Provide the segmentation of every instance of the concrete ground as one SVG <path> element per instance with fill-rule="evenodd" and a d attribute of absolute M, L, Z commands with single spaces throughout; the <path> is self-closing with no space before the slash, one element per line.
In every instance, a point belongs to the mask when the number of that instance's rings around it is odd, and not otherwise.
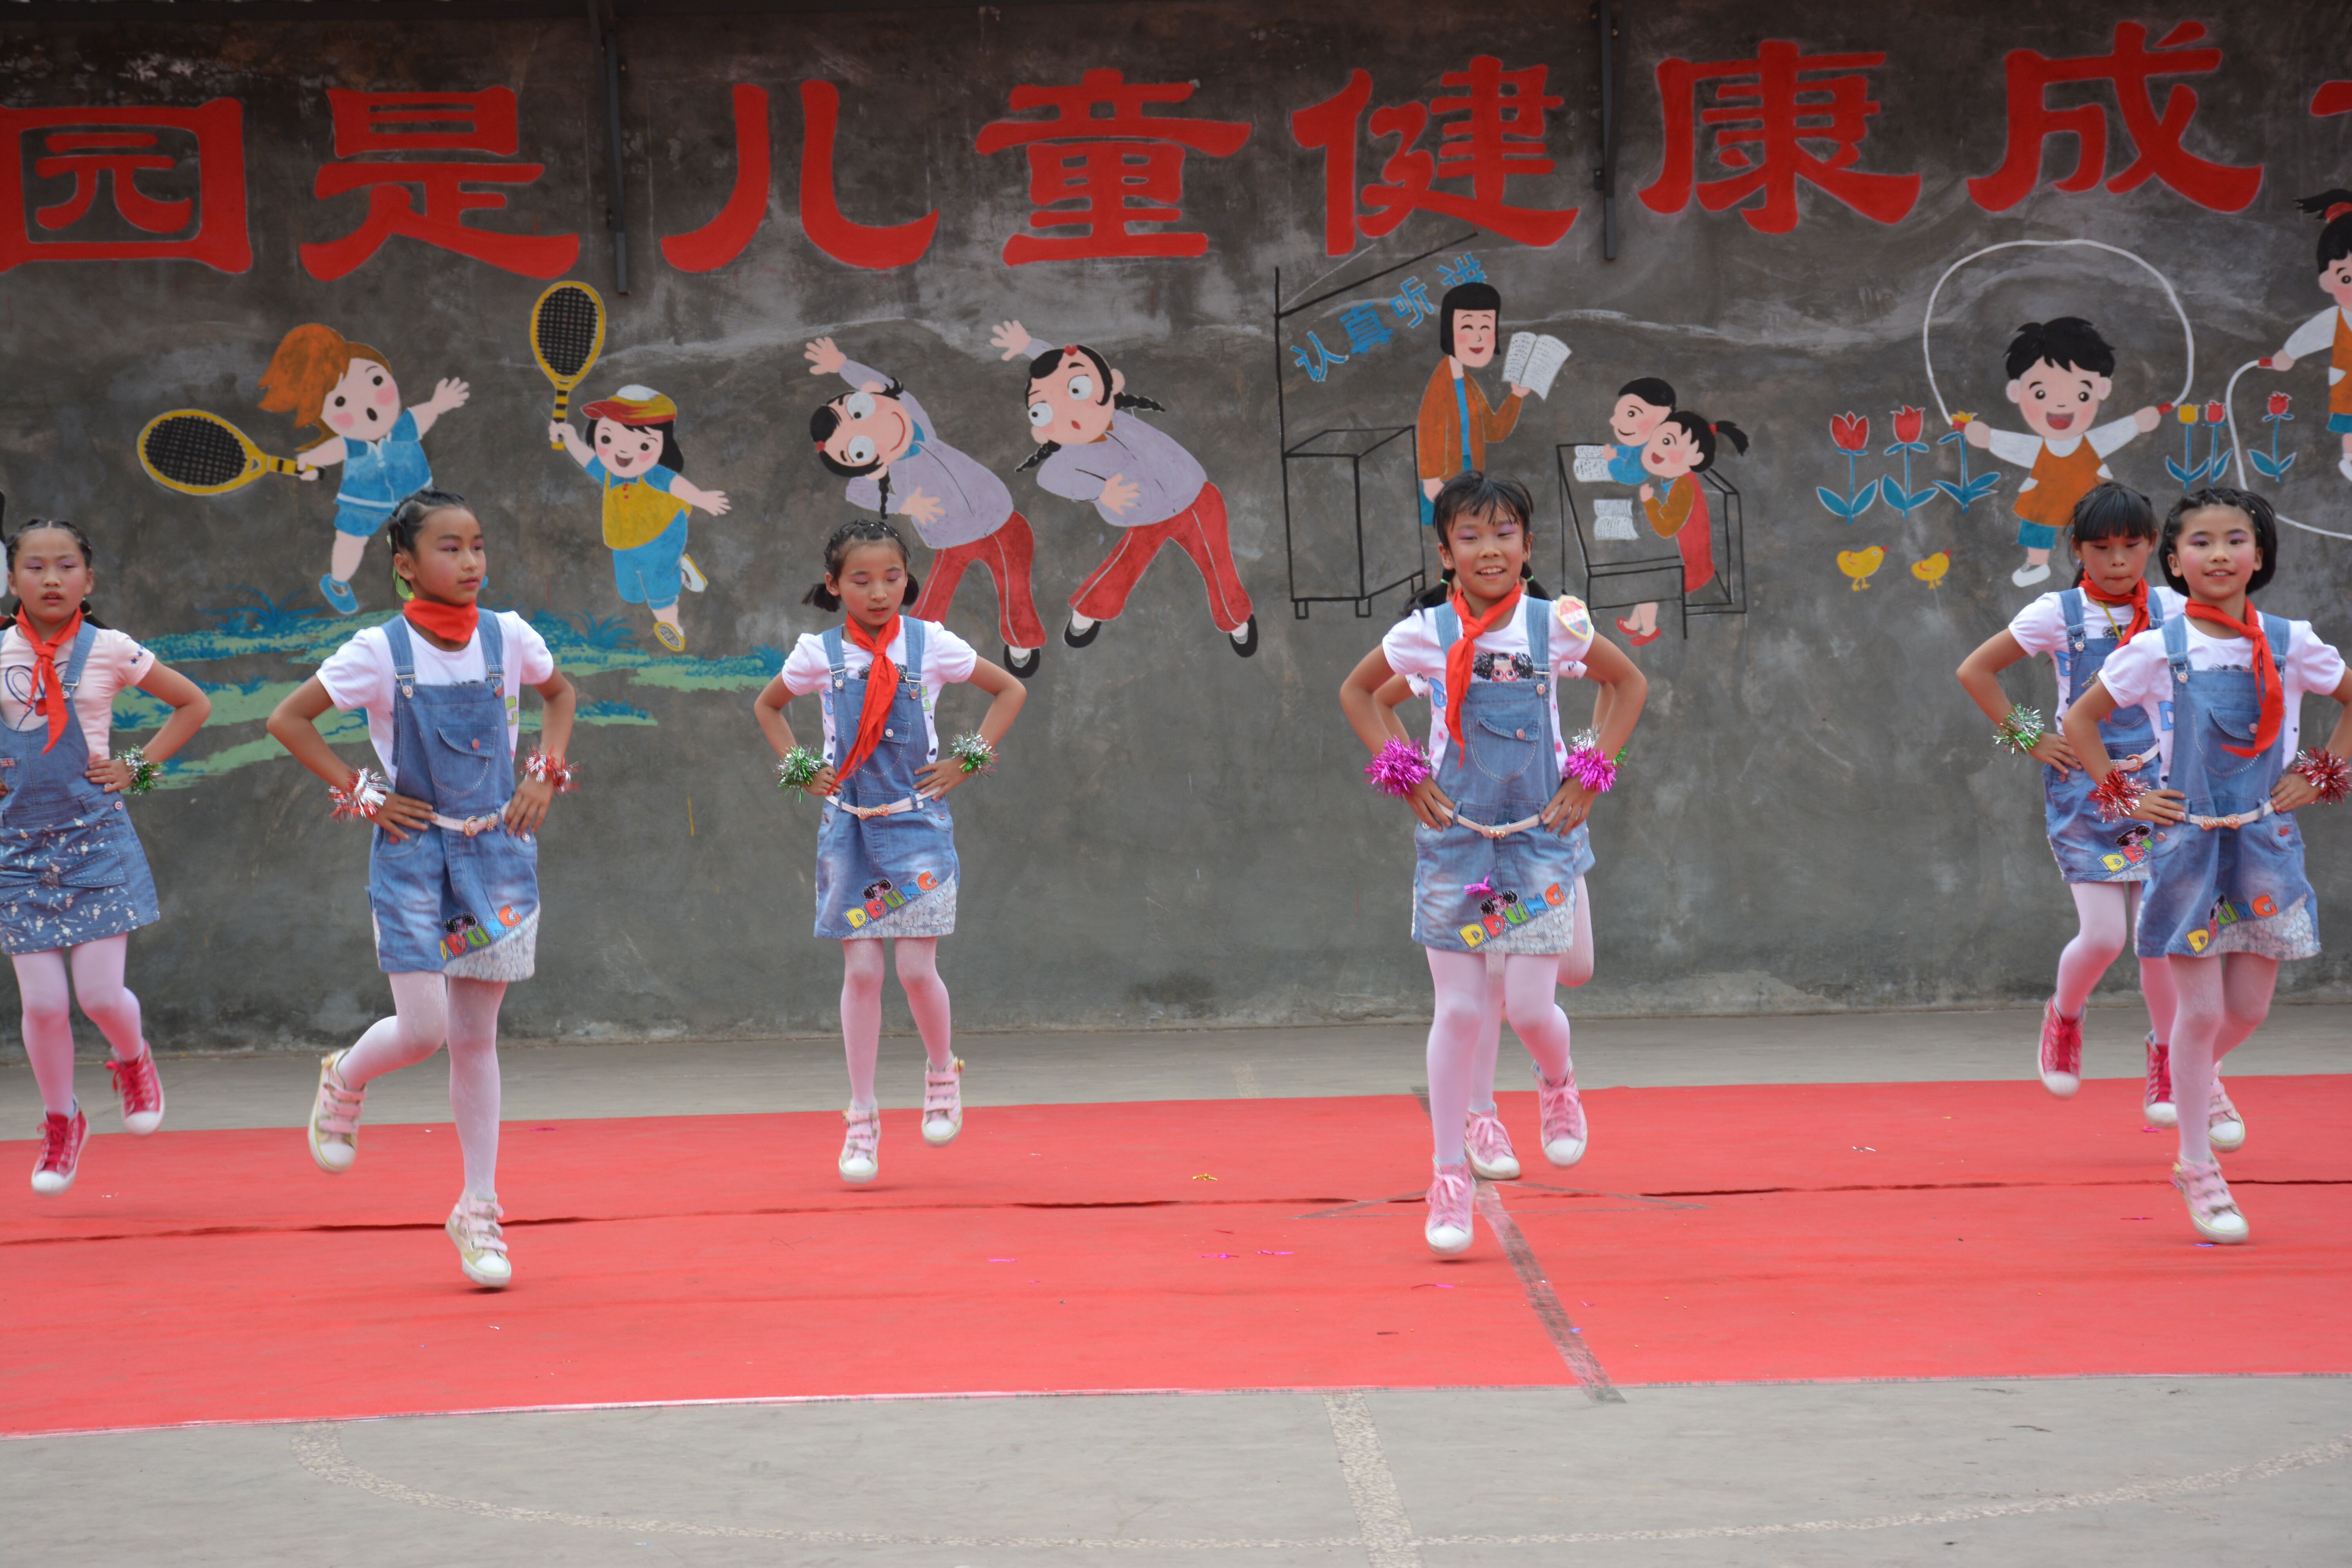
<path fill-rule="evenodd" d="M 660 1408 L 154 1431 L 0 1444 L 0 1505 L 11 1542 L 46 1564 L 803 1564 L 971 1568 L 1320 1563 L 1435 1568 L 1583 1562 L 1612 1564 L 2123 1563 L 2342 1564 L 2352 1532 L 2352 1379 L 2169 1379 L 1634 1388 L 1603 1405 L 1573 1389 L 933 1399 Z M 1420 1029 L 1372 1027 L 965 1037 L 971 1104 L 1394 1092 L 1421 1083 Z M 1591 1022 L 1577 1029 L 1579 1079 L 1588 1086 L 2015 1078 L 2030 1068 L 2034 1016 L 2012 1012 Z M 837 1054 L 822 1041 L 509 1047 L 506 1110 L 514 1120 L 837 1108 L 845 1097 Z M 167 1058 L 173 1128 L 299 1125 L 316 1063 L 295 1056 Z M 2346 1071 L 2352 1007 L 2284 1007 L 2230 1065 L 2231 1074 Z M 442 1078 L 426 1067 L 371 1089 L 371 1121 L 446 1120 Z M 2137 1076 L 2137 1016 L 2118 1008 L 2092 1014 L 2087 1064 L 2095 1076 Z M 37 1106 L 21 1058 L 0 1065 L 0 1126 L 28 1126 Z M 920 1082 L 912 1041 L 886 1041 L 886 1103 L 914 1104 Z M 84 1093 L 105 1092 L 93 1062 Z"/>

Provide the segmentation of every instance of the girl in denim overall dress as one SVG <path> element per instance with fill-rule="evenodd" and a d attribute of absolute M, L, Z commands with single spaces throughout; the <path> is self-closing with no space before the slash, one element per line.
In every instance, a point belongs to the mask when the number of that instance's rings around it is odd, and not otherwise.
<path fill-rule="evenodd" d="M 1398 743 L 1383 725 L 1376 694 L 1398 674 L 1427 680 L 1432 693 L 1432 763 L 1419 764 L 1406 795 L 1418 819 L 1412 934 L 1426 951 L 1436 995 L 1427 1054 L 1434 1169 L 1424 1238 L 1434 1252 L 1448 1256 L 1468 1247 L 1474 1181 L 1467 1143 L 1488 952 L 1503 954 L 1503 1011 L 1536 1060 L 1542 1142 L 1552 1163 L 1570 1165 L 1583 1156 L 1588 1134 L 1570 1066 L 1569 1022 L 1553 999 L 1561 954 L 1571 945 L 1578 853 L 1570 836 L 1614 776 L 1610 765 L 1637 721 L 1643 688 L 1630 658 L 1591 633 L 1585 616 L 1582 639 L 1556 624 L 1549 602 L 1528 596 L 1530 499 L 1522 486 L 1472 471 L 1447 481 L 1433 502 L 1445 580 L 1420 600 L 1342 684 L 1341 704 L 1360 740 L 1384 762 Z M 1555 685 L 1559 673 L 1576 665 L 1615 689 L 1601 731 L 1570 748 L 1559 742 Z"/>
<path fill-rule="evenodd" d="M 2109 821 L 2092 804 L 2092 778 L 2065 739 L 2064 718 L 2112 655 L 2141 632 L 2178 617 L 2186 601 L 2179 593 L 2144 580 L 2159 528 L 2147 496 L 2110 480 L 2095 489 L 2074 507 L 2069 542 L 2077 564 L 2075 586 L 2041 595 L 1969 656 L 1958 669 L 1958 680 L 1995 725 L 2032 724 L 2008 701 L 1998 672 L 2027 658 L 2048 656 L 2056 668 L 2057 700 L 2053 722 L 2027 749 L 2042 768 L 2048 843 L 2078 910 L 2079 930 L 2060 954 L 2054 990 L 2043 1011 L 2036 1057 L 2041 1080 L 2053 1095 L 2071 1098 L 2080 1087 L 2083 1009 L 2093 989 L 2126 945 L 2135 908 L 2147 876 L 2151 827 L 2137 820 Z M 2168 1052 L 2174 1007 L 2170 973 L 2162 960 L 2142 960 L 2138 968 L 2151 1026 L 2145 1039 L 2144 1116 L 2150 1125 L 2172 1126 L 2174 1112 Z M 2137 777 L 2153 781 L 2158 752 L 2154 729 L 2137 708 L 2114 712 L 2100 727 L 2105 755 Z"/>
<path fill-rule="evenodd" d="M 883 970 L 881 938 L 897 938 L 897 971 L 929 1057 L 920 1132 L 933 1147 L 950 1143 L 961 1129 L 961 1062 L 952 1053 L 949 995 L 936 967 L 937 941 L 955 929 L 959 867 L 946 794 L 988 766 L 1024 700 L 1021 682 L 940 625 L 900 615 L 903 601 L 919 592 L 905 542 L 889 523 L 877 519 L 845 523 L 825 543 L 825 576 L 803 603 L 845 613 L 843 626 L 803 637 L 755 704 L 755 719 L 781 758 L 780 784 L 823 798 L 814 877 L 817 937 L 841 941 L 844 958 L 842 1023 L 852 1094 L 838 1172 L 849 1184 L 871 1183 L 878 1173 L 879 1114 L 875 1096 Z M 969 680 L 993 699 L 977 733 L 960 737 L 943 760 L 932 717 L 942 687 Z M 822 757 L 799 746 L 782 711 L 793 696 L 820 693 L 824 739 Z"/>
<path fill-rule="evenodd" d="M 373 824 L 367 891 L 380 962 L 394 998 L 395 1016 L 377 1021 L 352 1047 L 323 1058 L 308 1135 L 313 1162 L 331 1174 L 352 1168 L 366 1085 L 449 1046 L 451 1105 L 464 1163 L 465 1187 L 446 1225 L 467 1279 L 494 1289 L 512 1281 L 495 1183 L 500 1087 L 496 1048 L 498 1015 L 507 984 L 533 974 L 540 911 L 535 834 L 554 795 L 571 786 L 566 750 L 576 699 L 538 634 L 516 614 L 480 615 L 475 601 L 487 568 L 480 522 L 460 497 L 426 490 L 404 499 L 389 523 L 395 569 L 415 592 L 400 619 L 359 632 L 276 710 L 268 728 L 296 758 L 335 787 L 336 815 L 363 816 Z M 363 711 L 387 781 L 343 763 L 314 727 L 328 707 Z M 521 687 L 542 696 L 542 742 L 516 784 L 514 746 Z"/>
<path fill-rule="evenodd" d="M 129 931 L 160 918 L 155 887 L 122 795 L 151 788 L 155 766 L 181 748 L 210 713 L 205 693 L 130 637 L 97 624 L 86 602 L 93 582 L 89 542 L 75 524 L 36 519 L 6 542 L 14 615 L 0 639 L 0 942 L 10 956 L 20 991 L 24 1043 L 45 1108 L 32 1184 L 36 1194 L 57 1196 L 73 1185 L 89 1126 L 76 1098 L 70 1005 L 75 999 L 112 1047 L 109 1061 L 127 1131 L 143 1136 L 159 1127 L 166 1108 L 136 996 L 123 985 Z M 118 759 L 106 755 L 115 694 L 133 686 L 170 705 L 173 712 L 154 740 Z"/>
<path fill-rule="evenodd" d="M 2217 1063 L 2264 1021 L 2281 963 L 2319 953 L 2315 895 L 2305 871 L 2303 841 L 2293 812 L 2342 798 L 2352 742 L 2352 672 L 2307 623 L 2257 613 L 2246 595 L 2266 585 L 2275 568 L 2278 533 L 2269 502 L 2249 492 L 2214 487 L 2183 498 L 2168 515 L 2160 546 L 2167 578 L 2189 596 L 2183 614 L 2118 649 L 2067 716 L 2068 738 L 2099 779 L 2101 798 L 2155 826 L 2148 887 L 2138 916 L 2137 953 L 2168 965 L 2176 994 L 2170 1059 L 2178 1108 L 2179 1153 L 2173 1174 L 2196 1232 L 2210 1243 L 2242 1243 L 2250 1234 L 2214 1156 L 2242 1145 L 2246 1124 L 2218 1084 Z M 2164 787 L 2137 793 L 2090 745 L 2099 722 L 2126 704 L 2141 709 L 2157 730 Z M 2326 694 L 2346 706 L 2326 747 L 2298 752 L 2300 702 L 2305 692 Z"/>

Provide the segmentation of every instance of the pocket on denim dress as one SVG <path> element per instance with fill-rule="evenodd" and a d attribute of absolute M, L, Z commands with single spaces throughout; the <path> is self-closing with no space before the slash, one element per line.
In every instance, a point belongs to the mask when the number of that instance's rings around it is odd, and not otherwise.
<path fill-rule="evenodd" d="M 2262 763 L 2266 752 L 2252 746 L 2259 721 L 2259 712 L 2251 709 L 2208 709 L 2206 717 L 2213 733 L 2214 742 L 2204 748 L 2202 761 L 2204 772 L 2211 778 L 2233 778 Z M 2227 749 L 2232 746 L 2255 752 L 2252 756 L 2241 756 Z"/>
<path fill-rule="evenodd" d="M 1522 724 L 1507 725 L 1483 716 L 1473 721 L 1475 732 L 1470 749 L 1473 769 L 1484 777 L 1505 784 L 1519 780 L 1532 764 L 1541 743 L 1540 721 L 1536 723 L 1532 736 L 1529 726 Z"/>

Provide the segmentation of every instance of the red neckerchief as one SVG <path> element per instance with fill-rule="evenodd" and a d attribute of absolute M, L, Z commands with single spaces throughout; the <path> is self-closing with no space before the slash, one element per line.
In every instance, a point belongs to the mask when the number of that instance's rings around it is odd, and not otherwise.
<path fill-rule="evenodd" d="M 48 739 L 43 749 L 45 753 L 58 743 L 66 729 L 68 706 L 55 659 L 59 648 L 69 647 L 82 626 L 82 612 L 78 608 L 55 636 L 44 643 L 37 636 L 27 613 L 20 606 L 16 625 L 31 647 L 35 658 L 31 709 L 47 720 Z"/>
<path fill-rule="evenodd" d="M 1509 593 L 1493 605 L 1483 618 L 1474 618 L 1469 612 L 1465 596 L 1457 587 L 1450 602 L 1462 626 L 1461 637 L 1446 650 L 1447 732 L 1458 745 L 1463 743 L 1461 726 L 1462 705 L 1472 677 L 1475 639 L 1508 618 L 1522 598 L 1522 587 L 1516 583 Z"/>
<path fill-rule="evenodd" d="M 2248 639 L 2252 647 L 2258 696 L 2262 705 L 2255 735 L 2250 749 L 2226 745 L 2222 748 L 2234 755 L 2251 758 L 2262 755 L 2276 740 L 2283 724 L 2284 704 L 2282 684 L 2273 654 L 2262 627 L 2260 617 L 2250 602 L 2246 605 L 2246 619 L 2242 624 L 2212 606 L 2192 600 L 2186 608 L 2187 616 L 2224 629 L 2232 636 Z"/>
<path fill-rule="evenodd" d="M 2114 606 L 2131 605 L 2133 612 L 2129 624 L 2120 636 L 2120 641 L 2127 642 L 2141 632 L 2150 629 L 2151 622 L 2147 607 L 2148 589 L 2145 579 L 2136 583 L 2130 594 L 2121 598 L 2112 598 L 2100 592 L 2086 576 L 2081 585 L 2084 595 L 2094 602 L 2105 605 Z"/>
<path fill-rule="evenodd" d="M 461 648 L 471 641 L 476 633 L 479 609 L 475 604 L 456 605 L 429 600 L 420 596 L 407 601 L 403 611 L 404 616 L 414 625 L 446 641 L 457 644 Z"/>
<path fill-rule="evenodd" d="M 900 616 L 895 613 L 878 633 L 869 634 L 854 617 L 845 620 L 845 632 L 852 643 L 869 653 L 872 662 L 867 671 L 864 700 L 855 741 L 838 766 L 836 776 L 845 779 L 854 773 L 874 751 L 882 736 L 899 680 L 899 671 L 886 652 L 898 634 Z"/>

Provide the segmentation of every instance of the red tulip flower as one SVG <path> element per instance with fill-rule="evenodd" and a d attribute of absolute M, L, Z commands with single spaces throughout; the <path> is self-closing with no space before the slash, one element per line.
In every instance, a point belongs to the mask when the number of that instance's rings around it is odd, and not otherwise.
<path fill-rule="evenodd" d="M 2203 417 L 2206 423 L 2218 426 L 2226 422 L 2228 411 L 2221 401 L 2210 401 L 2204 405 Z"/>
<path fill-rule="evenodd" d="M 1849 414 L 1832 417 L 1832 441 L 1839 449 L 1857 455 L 1866 450 L 1869 443 L 1869 423 L 1865 416 Z"/>
<path fill-rule="evenodd" d="M 2287 415 L 2291 405 L 2291 395 L 2282 392 L 2273 392 L 2268 398 L 2268 416 L 2273 418 L 2282 417 Z"/>
<path fill-rule="evenodd" d="M 1924 430 L 1924 409 L 1906 405 L 1893 415 L 1895 439 L 1898 442 L 1908 444 L 1919 441 Z"/>

